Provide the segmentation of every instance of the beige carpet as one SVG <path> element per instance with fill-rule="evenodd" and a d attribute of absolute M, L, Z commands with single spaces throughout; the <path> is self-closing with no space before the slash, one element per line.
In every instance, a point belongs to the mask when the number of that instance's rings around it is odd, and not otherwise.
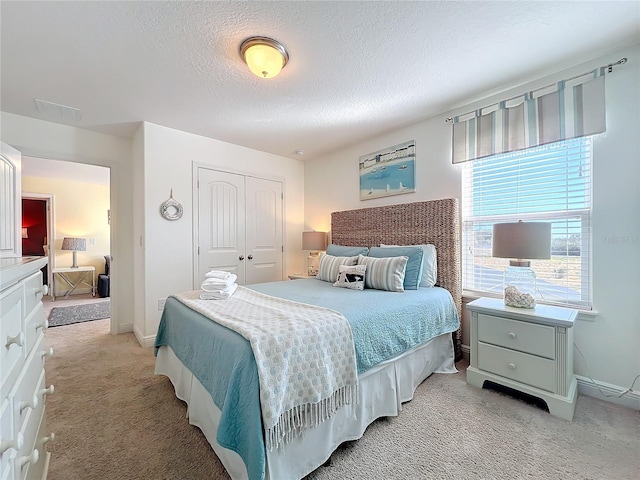
<path fill-rule="evenodd" d="M 574 422 L 566 422 L 525 403 L 489 390 L 480 390 L 467 385 L 462 371 L 455 375 L 434 375 L 420 386 L 399 417 L 378 420 L 370 426 L 362 439 L 344 445 L 333 455 L 331 464 L 311 473 L 308 480 L 369 479 L 640 479 L 640 413 L 585 396 L 579 396 Z M 47 330 L 47 343 L 55 348 L 55 356 L 47 361 L 47 383 L 55 385 L 55 394 L 48 397 L 46 410 L 49 430 L 55 432 L 56 440 L 49 445 L 52 456 L 48 478 L 53 480 L 196 479 L 224 479 L 228 478 L 199 429 L 187 423 L 185 404 L 176 399 L 168 378 L 153 375 L 153 349 L 142 349 L 132 334 L 108 335 L 108 319 L 90 322 Z"/>

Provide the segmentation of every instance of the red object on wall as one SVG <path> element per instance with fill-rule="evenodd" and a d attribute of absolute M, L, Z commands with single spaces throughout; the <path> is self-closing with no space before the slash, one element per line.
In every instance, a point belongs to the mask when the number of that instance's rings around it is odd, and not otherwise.
<path fill-rule="evenodd" d="M 43 247 L 45 238 L 47 236 L 46 213 L 46 200 L 22 199 L 22 228 L 27 228 L 28 238 L 22 238 L 22 252 L 23 256 L 45 256 Z"/>

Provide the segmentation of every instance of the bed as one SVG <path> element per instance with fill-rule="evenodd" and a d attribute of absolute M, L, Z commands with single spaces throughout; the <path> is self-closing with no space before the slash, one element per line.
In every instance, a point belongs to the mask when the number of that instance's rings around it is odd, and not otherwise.
<path fill-rule="evenodd" d="M 461 311 L 460 252 L 458 204 L 456 198 L 337 212 L 331 214 L 332 243 L 345 246 L 406 245 L 434 244 L 437 251 L 437 282 L 435 288 L 419 288 L 398 293 L 367 289 L 359 292 L 333 287 L 331 283 L 311 279 L 253 285 L 238 290 L 236 301 L 274 302 L 293 312 L 298 305 L 318 309 L 317 316 L 330 311 L 349 320 L 357 372 L 354 388 L 344 387 L 341 395 L 331 400 L 332 412 L 322 414 L 312 428 L 302 428 L 275 438 L 270 413 L 263 409 L 267 401 L 258 383 L 265 369 L 275 370 L 257 351 L 255 357 L 248 340 L 222 323 L 211 322 L 198 303 L 196 291 L 167 299 L 156 341 L 156 373 L 169 377 L 179 398 L 187 403 L 189 422 L 201 429 L 232 479 L 300 479 L 326 462 L 334 450 L 343 442 L 360 438 L 370 423 L 379 417 L 399 415 L 403 403 L 411 399 L 417 386 L 434 372 L 455 373 L 454 361 L 461 357 L 459 320 Z M 367 330 L 373 324 L 383 330 L 393 317 L 415 333 L 412 342 L 402 341 L 370 359 L 363 345 L 377 343 Z M 429 315 L 428 329 L 425 322 L 412 324 L 412 319 L 421 315 Z M 368 311 L 377 312 L 377 320 L 365 316 Z M 357 302 L 363 302 L 371 308 L 367 309 Z"/>

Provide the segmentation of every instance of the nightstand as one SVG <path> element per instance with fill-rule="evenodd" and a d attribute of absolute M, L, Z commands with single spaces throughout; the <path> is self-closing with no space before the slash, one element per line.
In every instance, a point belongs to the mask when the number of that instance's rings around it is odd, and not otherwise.
<path fill-rule="evenodd" d="M 312 277 L 307 274 L 303 273 L 297 273 L 293 274 L 289 274 L 288 277 L 290 280 L 301 279 L 315 278 L 315 276 Z"/>
<path fill-rule="evenodd" d="M 544 305 L 537 305 L 533 310 L 505 306 L 502 299 L 480 298 L 466 305 L 471 314 L 471 359 L 467 374 L 467 383 L 482 388 L 486 380 L 534 396 L 545 401 L 551 414 L 571 421 L 573 417 L 577 395 L 577 381 L 573 373 L 573 325 L 578 312 L 574 309 Z"/>

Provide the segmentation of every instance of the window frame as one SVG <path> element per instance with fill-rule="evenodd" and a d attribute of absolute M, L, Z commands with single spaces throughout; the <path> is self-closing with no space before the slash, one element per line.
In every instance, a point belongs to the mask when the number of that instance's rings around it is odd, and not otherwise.
<path fill-rule="evenodd" d="M 568 294 L 564 300 L 536 298 L 539 303 L 556 305 L 588 310 L 593 309 L 592 241 L 593 179 L 593 143 L 591 137 L 581 137 L 558 142 L 554 144 L 565 144 L 561 155 L 566 157 L 572 147 L 571 143 L 578 141 L 582 142 L 580 148 L 588 152 L 582 156 L 588 163 L 589 171 L 588 183 L 585 184 L 585 207 L 554 211 L 541 211 L 516 214 L 510 213 L 483 215 L 473 215 L 474 176 L 472 171 L 475 161 L 490 162 L 493 157 L 501 159 L 506 155 L 514 155 L 521 159 L 547 146 L 537 146 L 515 152 L 503 153 L 467 162 L 463 166 L 464 170 L 461 177 L 462 195 L 461 223 L 462 235 L 462 262 L 463 292 L 470 295 L 502 297 L 502 284 L 500 283 L 498 291 L 479 288 L 478 283 L 475 279 L 475 247 L 474 240 L 476 240 L 474 227 L 482 225 L 486 227 L 495 223 L 525 221 L 557 221 L 580 221 L 580 291 L 575 290 L 580 296 L 580 300 L 571 300 Z M 483 186 L 483 194 L 486 195 L 486 182 Z M 555 257 L 569 258 L 569 254 Z"/>

